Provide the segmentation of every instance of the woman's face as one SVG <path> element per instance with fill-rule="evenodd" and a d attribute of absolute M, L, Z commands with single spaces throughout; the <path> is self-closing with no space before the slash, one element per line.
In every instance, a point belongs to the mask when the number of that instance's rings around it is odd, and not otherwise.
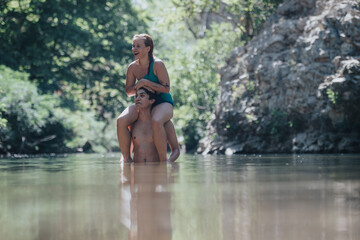
<path fill-rule="evenodd" d="M 132 49 L 132 53 L 134 54 L 136 60 L 139 59 L 144 58 L 148 56 L 148 52 L 150 51 L 150 46 L 146 47 L 143 39 L 139 38 L 135 38 L 133 41 Z"/>

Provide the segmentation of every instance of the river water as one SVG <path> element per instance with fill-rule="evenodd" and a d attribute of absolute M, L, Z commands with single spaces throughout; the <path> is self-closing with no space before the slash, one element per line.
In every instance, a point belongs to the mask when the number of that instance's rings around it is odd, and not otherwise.
<path fill-rule="evenodd" d="M 0 240 L 82 240 L 143 239 L 214 240 L 233 239 L 252 240 L 271 239 L 301 240 L 305 239 L 326 240 L 337 239 L 356 240 L 360 239 L 360 155 L 253 155 L 215 156 L 181 155 L 177 164 L 119 164 L 120 155 L 84 155 L 60 157 L 21 159 L 0 159 Z"/>

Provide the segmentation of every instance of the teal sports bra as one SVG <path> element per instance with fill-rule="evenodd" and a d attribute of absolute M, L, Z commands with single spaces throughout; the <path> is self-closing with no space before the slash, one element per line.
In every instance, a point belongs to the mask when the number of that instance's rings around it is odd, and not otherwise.
<path fill-rule="evenodd" d="M 164 102 L 168 102 L 172 104 L 173 106 L 173 100 L 172 96 L 169 91 L 169 93 L 162 93 L 158 94 L 158 98 L 155 103 L 155 105 L 157 101 L 159 105 L 161 103 Z M 146 74 L 144 78 L 150 81 L 160 84 L 160 83 L 156 75 L 154 74 L 153 69 L 154 60 L 153 60 L 150 65 L 150 69 L 148 73 Z"/>

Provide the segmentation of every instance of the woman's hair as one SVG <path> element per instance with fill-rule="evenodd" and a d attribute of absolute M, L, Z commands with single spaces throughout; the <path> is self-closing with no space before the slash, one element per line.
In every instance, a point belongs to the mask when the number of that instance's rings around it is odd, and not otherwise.
<path fill-rule="evenodd" d="M 153 60 L 154 62 L 153 50 L 154 46 L 153 41 L 150 35 L 146 34 L 136 34 L 138 35 L 134 35 L 133 40 L 138 38 L 143 40 L 146 47 L 150 46 L 150 51 L 148 53 L 149 60 L 149 64 L 148 73 L 150 72 L 150 67 Z"/>

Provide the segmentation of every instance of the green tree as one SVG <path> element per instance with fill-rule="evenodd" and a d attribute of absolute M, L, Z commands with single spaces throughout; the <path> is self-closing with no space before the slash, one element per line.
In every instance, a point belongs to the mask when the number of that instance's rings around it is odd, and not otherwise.
<path fill-rule="evenodd" d="M 6 124 L 0 125 L 0 153 L 51 153 L 72 152 L 88 143 L 94 146 L 101 146 L 102 139 L 99 137 L 104 124 L 94 120 L 94 113 L 83 111 L 71 111 L 66 108 L 62 108 L 59 96 L 52 94 L 39 94 L 36 85 L 28 80 L 30 74 L 11 70 L 10 68 L 0 65 L 0 101 L 2 105 L 0 112 L 1 118 L 6 120 Z"/>
<path fill-rule="evenodd" d="M 220 81 L 219 69 L 226 63 L 226 59 L 230 57 L 232 49 L 243 45 L 259 32 L 263 23 L 282 1 L 278 0 L 237 0 L 217 1 L 199 0 L 195 1 L 187 0 L 173 0 L 165 4 L 161 1 L 142 1 L 149 14 L 152 18 L 148 23 L 152 35 L 156 40 L 155 53 L 166 62 L 171 80 L 171 91 L 174 96 L 175 103 L 174 114 L 174 121 L 179 136 L 183 136 L 183 143 L 189 151 L 196 150 L 198 142 L 206 133 L 206 127 L 214 110 L 218 97 L 218 85 Z"/>
<path fill-rule="evenodd" d="M 205 38 L 205 31 L 210 28 L 213 22 L 228 22 L 235 28 L 241 31 L 241 40 L 249 41 L 253 36 L 257 35 L 262 25 L 268 17 L 277 7 L 284 0 L 222 0 L 224 1 L 216 0 L 200 0 L 196 1 L 190 0 L 172 0 L 172 2 L 179 12 L 177 18 L 185 22 L 188 28 L 195 38 Z"/>
<path fill-rule="evenodd" d="M 125 69 L 131 58 L 130 44 L 132 35 L 136 32 L 143 31 L 145 25 L 131 5 L 131 0 L 14 0 L 3 0 L 0 4 L 0 63 L 13 69 L 28 72 L 30 75 L 29 79 L 35 82 L 43 93 L 56 92 L 63 98 L 62 105 L 76 110 L 79 98 L 85 98 L 96 111 L 99 119 L 106 120 L 108 115 L 115 116 L 126 101 L 121 100 L 126 97 L 123 90 L 125 84 L 120 80 L 124 79 Z"/>
<path fill-rule="evenodd" d="M 205 134 L 205 130 L 215 107 L 219 92 L 218 89 L 218 84 L 220 81 L 219 68 L 225 63 L 225 59 L 233 48 L 233 43 L 237 41 L 239 32 L 233 31 L 231 26 L 227 23 L 215 24 L 214 22 L 212 30 L 206 30 L 207 38 L 198 39 L 196 44 L 191 51 L 185 53 L 180 49 L 178 55 L 169 67 L 173 80 L 172 90 L 175 100 L 175 118 L 179 127 L 181 127 L 185 145 L 187 150 L 191 151 L 196 149 L 198 142 Z"/>

